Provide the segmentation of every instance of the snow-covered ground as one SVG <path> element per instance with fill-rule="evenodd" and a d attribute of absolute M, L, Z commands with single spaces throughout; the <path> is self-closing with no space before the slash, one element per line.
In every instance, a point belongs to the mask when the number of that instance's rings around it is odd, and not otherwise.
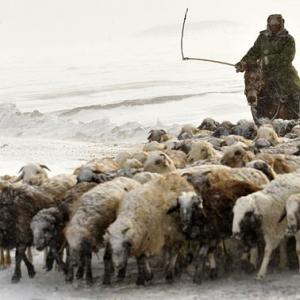
<path fill-rule="evenodd" d="M 13 1 L 0 1 L 0 31 L 1 41 L 0 70 L 0 174 L 16 174 L 24 163 L 35 161 L 47 164 L 54 174 L 71 171 L 79 165 L 95 157 L 114 155 L 120 151 L 139 148 L 146 141 L 147 133 L 151 128 L 164 128 L 176 135 L 182 125 L 188 123 L 199 125 L 204 117 L 234 121 L 251 118 L 243 93 L 243 77 L 228 66 L 186 61 L 181 61 L 180 44 L 181 21 L 186 7 L 190 7 L 185 33 L 184 48 L 186 56 L 210 58 L 236 63 L 253 43 L 259 31 L 265 28 L 267 14 L 282 12 L 288 28 L 299 43 L 300 35 L 299 2 L 292 0 L 283 1 L 273 0 L 244 2 L 235 0 L 221 1 L 176 0 L 154 1 L 132 0 L 128 1 L 72 0 L 19 0 Z M 263 283 L 257 282 L 250 276 L 235 275 L 212 282 L 206 280 L 201 287 L 193 285 L 189 276 L 185 275 L 173 285 L 168 285 L 158 276 L 151 285 L 145 288 L 137 288 L 134 283 L 134 266 L 125 282 L 105 288 L 98 282 L 92 287 L 66 285 L 62 275 L 54 272 L 44 274 L 40 255 L 37 262 L 37 277 L 31 280 L 24 274 L 22 281 L 19 285 L 10 285 L 12 269 L 0 271 L 1 299 L 136 299 L 140 298 L 151 299 L 300 299 L 299 276 L 292 272 L 271 274 Z M 101 275 L 104 268 L 95 261 L 94 266 L 96 275 Z M 300 58 L 296 55 L 295 65 L 300 70 Z"/>

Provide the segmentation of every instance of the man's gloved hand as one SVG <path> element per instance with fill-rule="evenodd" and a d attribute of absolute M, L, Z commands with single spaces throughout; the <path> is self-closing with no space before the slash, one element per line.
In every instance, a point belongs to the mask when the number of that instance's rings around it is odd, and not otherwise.
<path fill-rule="evenodd" d="M 246 67 L 247 63 L 243 61 L 238 62 L 236 65 L 235 63 L 236 72 L 244 72 Z"/>

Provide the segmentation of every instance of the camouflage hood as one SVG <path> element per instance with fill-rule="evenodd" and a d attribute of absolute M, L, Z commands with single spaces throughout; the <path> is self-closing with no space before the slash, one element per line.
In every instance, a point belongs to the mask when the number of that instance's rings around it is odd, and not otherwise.
<path fill-rule="evenodd" d="M 269 16 L 267 20 L 267 29 L 261 32 L 267 36 L 285 36 L 289 33 L 288 32 L 284 27 L 285 20 L 283 19 L 282 15 L 278 14 L 273 14 Z M 280 30 L 278 33 L 274 34 L 272 32 L 270 28 L 270 27 L 272 24 L 276 24 L 280 25 Z"/>

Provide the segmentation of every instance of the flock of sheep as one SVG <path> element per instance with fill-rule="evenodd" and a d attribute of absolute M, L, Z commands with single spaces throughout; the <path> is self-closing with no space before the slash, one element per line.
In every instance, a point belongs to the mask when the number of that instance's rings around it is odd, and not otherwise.
<path fill-rule="evenodd" d="M 84 278 L 89 285 L 93 282 L 92 267 L 92 256 L 103 247 L 104 251 L 103 261 L 104 265 L 103 284 L 111 284 L 114 273 L 120 281 L 125 278 L 128 259 L 135 256 L 137 264 L 137 284 L 144 285 L 153 278 L 154 264 L 164 269 L 166 281 L 171 282 L 191 264 L 194 268 L 193 282 L 200 283 L 205 277 L 216 278 L 222 269 L 229 273 L 237 264 L 244 270 L 258 270 L 257 278 L 264 278 L 270 261 L 276 261 L 275 249 L 279 248 L 279 267 L 288 267 L 289 250 L 293 252 L 300 262 L 300 145 L 300 125 L 295 121 L 273 120 L 263 120 L 259 129 L 253 122 L 242 120 L 235 124 L 226 121 L 221 124 L 207 117 L 198 128 L 186 124 L 176 138 L 163 130 L 151 130 L 146 144 L 140 151 L 119 153 L 115 158 L 107 157 L 95 159 L 76 169 L 73 174 L 48 177 L 47 166 L 34 163 L 28 164 L 21 169 L 18 176 L 1 176 L 0 181 L 0 267 L 7 267 L 11 264 L 10 251 L 15 248 L 15 267 L 12 282 L 19 282 L 21 278 L 21 262 L 25 263 L 29 277 L 34 277 L 36 273 L 32 262 L 31 247 L 44 252 L 45 267 L 50 272 L 55 264 L 65 275 L 66 282 Z M 290 239 L 297 240 L 292 248 L 286 247 Z"/>

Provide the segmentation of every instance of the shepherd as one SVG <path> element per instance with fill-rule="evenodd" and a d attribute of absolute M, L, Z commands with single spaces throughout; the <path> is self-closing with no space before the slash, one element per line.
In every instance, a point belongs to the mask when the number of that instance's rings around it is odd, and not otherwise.
<path fill-rule="evenodd" d="M 277 118 L 288 119 L 298 119 L 300 116 L 300 79 L 296 70 L 292 64 L 295 54 L 295 42 L 293 38 L 284 27 L 284 20 L 281 14 L 273 14 L 268 17 L 267 22 L 267 29 L 260 32 L 260 33 L 252 48 L 247 53 L 235 66 L 237 72 L 245 72 L 245 93 L 251 107 L 255 107 L 256 118 L 266 118 L 273 119 Z M 249 87 L 247 91 L 247 84 L 251 86 L 252 80 L 252 87 L 255 87 L 257 94 L 249 102 Z"/>

